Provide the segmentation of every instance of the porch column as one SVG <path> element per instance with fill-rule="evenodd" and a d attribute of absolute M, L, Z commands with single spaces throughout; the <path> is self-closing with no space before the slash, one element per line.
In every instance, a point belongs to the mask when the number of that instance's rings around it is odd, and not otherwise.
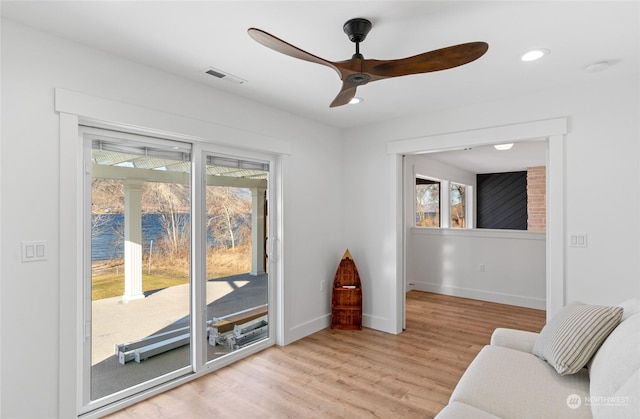
<path fill-rule="evenodd" d="M 255 276 L 265 274 L 265 249 L 266 245 L 265 240 L 265 196 L 266 188 L 251 188 L 252 198 L 252 262 L 250 274 Z"/>
<path fill-rule="evenodd" d="M 123 180 L 125 197 L 124 216 L 124 231 L 125 235 L 124 258 L 125 285 L 124 290 L 123 301 L 129 301 L 144 298 L 142 290 L 142 234 L 141 219 L 142 207 L 141 203 L 142 199 L 142 187 L 144 180 Z"/>

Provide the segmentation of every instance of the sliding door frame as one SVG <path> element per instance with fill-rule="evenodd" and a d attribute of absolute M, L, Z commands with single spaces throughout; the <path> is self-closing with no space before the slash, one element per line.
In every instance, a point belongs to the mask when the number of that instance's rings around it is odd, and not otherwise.
<path fill-rule="evenodd" d="M 193 216 L 193 209 L 197 207 L 196 203 L 201 197 L 193 193 L 193 144 L 188 142 L 167 141 L 165 139 L 103 129 L 80 126 L 79 139 L 83 148 L 84 176 L 83 203 L 83 282 L 82 286 L 83 294 L 81 305 L 83 313 L 80 321 L 84 330 L 79 349 L 82 353 L 83 363 L 78 379 L 80 383 L 82 396 L 79 408 L 79 413 L 84 414 L 121 400 L 126 399 L 151 388 L 197 371 L 193 352 L 189 352 L 189 363 L 174 370 L 99 398 L 92 401 L 92 355 L 94 340 L 93 332 L 92 269 L 92 204 L 92 180 L 94 176 L 92 168 L 93 140 L 122 143 L 123 145 L 134 144 L 135 147 L 154 148 L 170 150 L 174 148 L 189 146 L 190 162 L 189 175 L 190 215 L 192 231 L 197 229 L 192 226 L 199 224 Z M 199 260 L 194 257 L 195 251 L 192 240 L 190 248 L 190 268 L 189 281 L 190 285 L 189 312 L 190 320 L 198 311 L 198 307 L 194 305 L 194 293 L 193 284 L 195 280 L 193 265 Z M 200 337 L 199 329 L 193 327 L 190 321 L 191 328 L 190 349 Z"/>
<path fill-rule="evenodd" d="M 55 110 L 59 114 L 60 152 L 60 216 L 59 271 L 60 275 L 59 316 L 60 331 L 59 352 L 59 417 L 77 417 L 90 418 L 103 416 L 180 385 L 274 344 L 284 344 L 284 311 L 282 235 L 283 206 L 282 179 L 290 149 L 288 142 L 256 133 L 133 105 L 112 101 L 62 89 L 55 89 Z M 270 161 L 270 218 L 274 219 L 269 242 L 269 277 L 270 327 L 269 338 L 223 357 L 217 362 L 203 363 L 205 348 L 200 345 L 192 345 L 192 372 L 90 412 L 82 413 L 83 402 L 82 373 L 84 367 L 81 343 L 84 336 L 83 312 L 84 250 L 84 175 L 87 168 L 80 129 L 81 125 L 192 143 L 192 178 L 202 171 L 202 150 L 217 152 L 224 149 L 237 156 L 256 154 L 267 155 Z M 204 319 L 203 302 L 196 301 L 198 293 L 191 292 L 192 304 L 199 308 L 192 309 L 192 321 L 201 324 Z M 192 271 L 200 264 L 193 249 Z M 195 338 L 201 340 L 205 332 L 194 328 Z M 201 233 L 192 236 L 192 240 L 202 240 Z M 191 275 L 202 275 L 195 272 Z"/>
<path fill-rule="evenodd" d="M 206 229 L 201 227 L 206 225 L 206 190 L 207 186 L 206 169 L 208 156 L 224 157 L 265 163 L 269 164 L 268 187 L 268 224 L 267 231 L 279 234 L 282 219 L 278 204 L 281 195 L 278 177 L 279 157 L 268 153 L 237 149 L 232 147 L 200 143 L 193 144 L 192 165 L 193 169 L 192 180 L 193 187 L 192 194 L 192 215 L 198 222 L 192 223 L 193 275 L 195 279 L 191 284 L 198 289 L 192 293 L 192 305 L 195 309 L 192 316 L 192 326 L 197 338 L 192 346 L 192 357 L 196 373 L 214 370 L 234 362 L 249 352 L 254 353 L 267 347 L 276 344 L 278 331 L 281 327 L 278 314 L 279 303 L 277 290 L 282 280 L 279 260 L 275 257 L 268 257 L 268 322 L 269 326 L 268 337 L 238 352 L 234 352 L 212 360 L 207 360 L 207 338 L 202 335 L 206 329 L 207 314 L 206 291 L 206 265 L 207 261 L 206 250 Z M 275 247 L 278 243 L 274 240 L 268 240 L 268 255 L 279 253 Z"/>

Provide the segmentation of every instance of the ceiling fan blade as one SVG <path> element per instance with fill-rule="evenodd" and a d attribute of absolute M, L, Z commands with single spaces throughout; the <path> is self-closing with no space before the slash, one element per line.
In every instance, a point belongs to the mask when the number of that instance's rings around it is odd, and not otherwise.
<path fill-rule="evenodd" d="M 380 60 L 364 59 L 359 52 L 359 43 L 364 39 L 372 24 L 365 19 L 352 19 L 345 24 L 344 29 L 351 41 L 356 43 L 356 52 L 350 60 L 334 62 L 322 58 L 305 51 L 277 37 L 257 28 L 249 28 L 248 33 L 255 41 L 271 49 L 291 57 L 326 66 L 335 69 L 343 83 L 340 91 L 331 104 L 331 108 L 348 104 L 355 95 L 357 87 L 370 82 L 387 78 L 445 70 L 466 64 L 478 59 L 488 51 L 488 44 L 484 42 L 474 42 L 456 45 L 432 51 L 401 59 L 389 60 Z"/>
<path fill-rule="evenodd" d="M 336 97 L 330 105 L 331 108 L 340 106 L 348 104 L 350 101 L 356 94 L 357 86 L 347 82 L 343 82 L 342 88 Z"/>
<path fill-rule="evenodd" d="M 431 72 L 449 69 L 466 64 L 478 59 L 486 53 L 488 49 L 488 44 L 484 42 L 473 42 L 448 47 L 432 51 L 401 59 L 391 60 L 371 60 L 367 59 L 363 61 L 363 72 L 369 74 L 377 76 L 376 79 Z"/>
<path fill-rule="evenodd" d="M 248 29 L 248 34 L 257 42 L 269 48 L 286 55 L 299 59 L 327 66 L 332 68 L 340 74 L 339 70 L 332 62 L 316 56 L 290 44 L 262 30 L 255 28 Z"/>

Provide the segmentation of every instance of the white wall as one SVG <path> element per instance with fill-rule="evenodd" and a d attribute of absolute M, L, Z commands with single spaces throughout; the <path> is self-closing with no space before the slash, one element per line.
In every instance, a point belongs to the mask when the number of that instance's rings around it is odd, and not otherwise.
<path fill-rule="evenodd" d="M 561 90 L 540 92 L 534 95 L 486 103 L 352 129 L 345 132 L 344 159 L 351 163 L 345 166 L 345 235 L 363 277 L 365 320 L 371 323 L 374 319 L 393 332 L 390 310 L 396 296 L 392 295 L 396 260 L 396 245 L 387 220 L 394 207 L 386 201 L 393 199 L 389 176 L 391 163 L 386 146 L 390 141 L 556 118 L 569 117 L 569 131 L 566 136 L 564 173 L 565 189 L 564 206 L 565 236 L 573 232 L 587 232 L 588 248 L 571 248 L 565 243 L 565 301 L 579 300 L 603 304 L 614 303 L 640 293 L 639 238 L 640 219 L 639 155 L 639 77 L 617 77 L 613 67 L 610 73 L 597 73 L 590 83 L 570 86 Z"/>
<path fill-rule="evenodd" d="M 545 295 L 546 291 L 545 276 L 545 235 L 521 231 L 502 231 L 482 229 L 436 229 L 410 228 L 407 237 L 406 274 L 408 289 L 413 289 L 501 303 L 541 309 L 545 309 Z"/>
<path fill-rule="evenodd" d="M 421 175 L 442 180 L 447 180 L 452 182 L 465 184 L 475 187 L 476 183 L 476 174 L 447 164 L 429 157 L 429 154 L 419 154 L 415 155 L 408 155 L 405 159 L 405 169 L 409 178 L 405 181 L 411 181 L 410 177 L 417 175 Z"/>
<path fill-rule="evenodd" d="M 241 133 L 236 141 L 238 146 L 251 145 L 252 132 L 281 140 L 291 146 L 284 176 L 284 231 L 283 244 L 285 251 L 285 343 L 327 326 L 330 294 L 319 290 L 320 280 L 331 280 L 345 246 L 342 237 L 342 172 L 341 135 L 338 130 L 207 88 L 183 79 L 17 25 L 3 19 L 1 30 L 2 93 L 1 218 L 2 265 L 0 271 L 2 288 L 0 338 L 2 342 L 1 406 L 0 417 L 15 418 L 50 418 L 58 415 L 60 330 L 74 326 L 58 322 L 60 282 L 74 279 L 59 277 L 59 233 L 60 208 L 65 211 L 65 203 L 60 202 L 59 172 L 65 161 L 59 161 L 59 117 L 54 111 L 54 88 L 62 88 L 189 118 L 197 122 L 233 128 Z M 49 256 L 46 262 L 20 263 L 20 244 L 22 240 L 48 240 Z M 212 142 L 230 142 L 228 138 L 210 138 Z"/>

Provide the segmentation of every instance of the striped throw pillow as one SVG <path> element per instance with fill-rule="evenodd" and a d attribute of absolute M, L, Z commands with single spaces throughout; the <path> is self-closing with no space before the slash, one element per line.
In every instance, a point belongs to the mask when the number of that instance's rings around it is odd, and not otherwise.
<path fill-rule="evenodd" d="M 545 325 L 535 342 L 532 353 L 552 365 L 560 375 L 567 375 L 576 373 L 584 367 L 607 337 L 620 322 L 623 312 L 622 307 L 596 306 L 575 302 L 566 306 Z"/>

